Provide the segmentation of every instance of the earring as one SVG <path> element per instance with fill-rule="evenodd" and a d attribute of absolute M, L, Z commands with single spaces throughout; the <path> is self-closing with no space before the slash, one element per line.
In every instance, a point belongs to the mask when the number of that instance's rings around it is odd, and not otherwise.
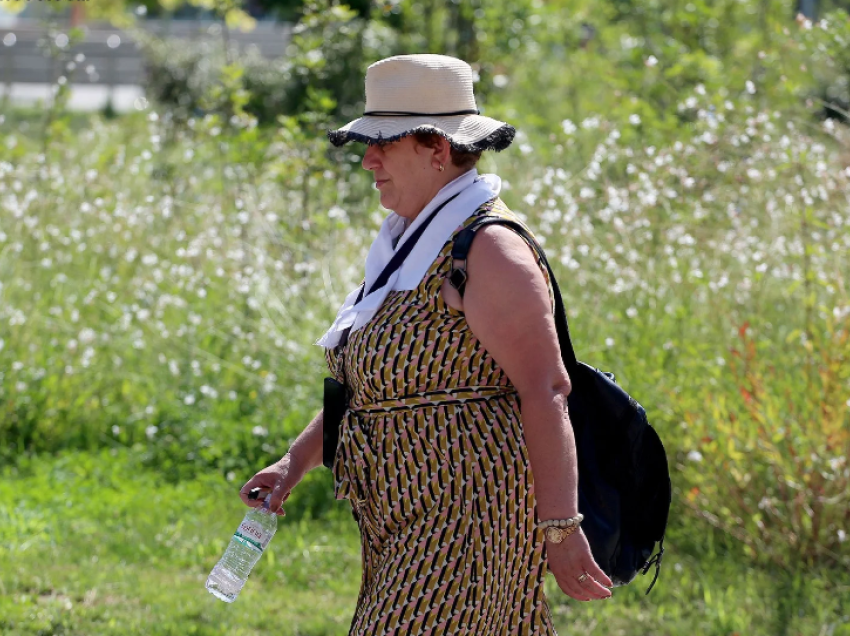
<path fill-rule="evenodd" d="M 442 164 L 439 165 L 439 170 L 440 172 L 444 171 L 444 165 Z"/>

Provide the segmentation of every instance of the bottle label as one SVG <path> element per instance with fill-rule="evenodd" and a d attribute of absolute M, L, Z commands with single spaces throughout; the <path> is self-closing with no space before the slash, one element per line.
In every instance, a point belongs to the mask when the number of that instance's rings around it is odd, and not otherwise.
<path fill-rule="evenodd" d="M 237 530 L 234 534 L 234 540 L 261 553 L 263 552 L 269 541 L 268 533 L 260 526 L 250 521 L 243 521 Z"/>

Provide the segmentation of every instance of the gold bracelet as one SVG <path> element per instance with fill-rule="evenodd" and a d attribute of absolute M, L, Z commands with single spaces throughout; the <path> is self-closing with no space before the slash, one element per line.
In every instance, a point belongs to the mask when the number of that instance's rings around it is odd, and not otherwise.
<path fill-rule="evenodd" d="M 538 523 L 537 527 L 543 530 L 549 527 L 570 528 L 574 526 L 578 526 L 584 519 L 584 515 L 580 513 L 575 516 L 567 519 L 559 519 L 545 520 Z"/>
<path fill-rule="evenodd" d="M 544 530 L 544 538 L 555 544 L 560 544 L 567 538 L 579 530 L 580 524 L 584 517 L 580 512 L 579 514 L 568 519 L 556 520 L 547 520 L 539 523 L 538 528 Z"/>

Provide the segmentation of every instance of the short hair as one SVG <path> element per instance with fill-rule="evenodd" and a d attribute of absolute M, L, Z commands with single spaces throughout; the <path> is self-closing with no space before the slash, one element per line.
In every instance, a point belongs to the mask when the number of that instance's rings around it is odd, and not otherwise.
<path fill-rule="evenodd" d="M 451 147 L 450 155 L 452 163 L 457 167 L 467 170 L 474 168 L 481 157 L 481 151 L 475 152 L 464 152 Z M 438 133 L 425 131 L 413 133 L 413 136 L 419 144 L 430 148 L 436 148 L 439 138 L 443 136 Z"/>

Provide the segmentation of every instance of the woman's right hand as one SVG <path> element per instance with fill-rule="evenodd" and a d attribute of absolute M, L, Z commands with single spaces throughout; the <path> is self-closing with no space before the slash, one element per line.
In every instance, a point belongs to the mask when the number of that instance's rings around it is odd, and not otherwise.
<path fill-rule="evenodd" d="M 262 496 L 252 500 L 248 496 L 251 490 L 258 487 L 266 491 L 271 491 L 270 509 L 280 516 L 284 516 L 285 512 L 281 507 L 282 503 L 287 499 L 291 491 L 303 477 L 303 472 L 298 468 L 297 461 L 288 452 L 280 460 L 256 473 L 240 490 L 240 497 L 245 504 L 250 507 L 258 507 L 262 505 L 264 500 Z"/>

